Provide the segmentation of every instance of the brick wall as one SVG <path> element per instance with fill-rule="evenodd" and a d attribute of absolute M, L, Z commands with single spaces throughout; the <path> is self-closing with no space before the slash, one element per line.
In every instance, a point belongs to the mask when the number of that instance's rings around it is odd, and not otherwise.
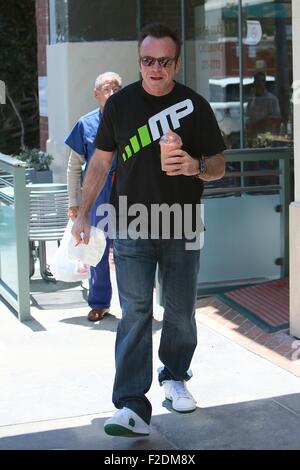
<path fill-rule="evenodd" d="M 40 116 L 39 123 L 40 121 L 40 148 L 44 150 L 46 150 L 46 144 L 48 137 L 48 117 Z"/>
<path fill-rule="evenodd" d="M 38 77 L 47 76 L 46 48 L 49 41 L 48 13 L 48 0 L 35 0 L 36 16 L 37 33 L 38 53 Z M 46 142 L 48 138 L 48 118 L 40 115 L 40 148 L 44 150 L 46 149 Z"/>

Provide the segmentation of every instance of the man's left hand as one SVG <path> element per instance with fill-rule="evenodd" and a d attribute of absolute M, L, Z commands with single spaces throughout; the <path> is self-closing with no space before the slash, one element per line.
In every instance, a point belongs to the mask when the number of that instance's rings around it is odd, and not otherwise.
<path fill-rule="evenodd" d="M 174 176 L 183 175 L 188 176 L 197 175 L 199 172 L 199 161 L 193 158 L 185 151 L 181 149 L 171 151 L 165 161 L 165 167 L 167 170 L 166 174 L 169 176 Z"/>
<path fill-rule="evenodd" d="M 225 161 L 223 153 L 216 154 L 209 157 L 210 158 L 205 158 L 205 165 L 206 167 L 204 175 L 199 175 L 199 164 L 199 160 L 191 157 L 186 151 L 179 149 L 177 150 L 171 151 L 165 161 L 165 168 L 167 168 L 166 174 L 169 176 L 173 176 L 182 175 L 189 176 L 198 175 L 198 178 L 204 181 L 214 181 L 222 178 L 225 174 Z"/>

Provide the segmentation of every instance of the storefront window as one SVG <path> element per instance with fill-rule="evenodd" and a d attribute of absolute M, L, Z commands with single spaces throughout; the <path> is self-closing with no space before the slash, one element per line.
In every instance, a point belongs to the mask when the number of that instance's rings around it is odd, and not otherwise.
<path fill-rule="evenodd" d="M 210 103 L 214 111 L 226 144 L 228 148 L 283 146 L 292 145 L 293 113 L 291 100 L 292 68 L 292 47 L 291 0 L 186 0 L 185 5 L 185 14 L 186 84 L 204 96 Z M 242 44 L 242 57 L 238 54 Z"/>
<path fill-rule="evenodd" d="M 215 113 L 220 128 L 227 146 L 236 148 L 240 148 L 240 135 L 239 74 L 238 39 L 238 0 L 231 1 L 223 0 L 208 2 L 201 0 L 187 0 L 186 5 L 186 84 L 204 96 L 210 103 Z"/>
<path fill-rule="evenodd" d="M 293 112 L 291 100 L 292 82 L 292 38 L 291 15 L 291 1 L 281 0 L 257 1 L 243 0 L 243 68 L 243 74 L 248 83 L 246 89 L 244 97 L 244 109 L 245 113 L 244 126 L 244 133 L 245 147 L 267 147 L 293 145 Z"/>
<path fill-rule="evenodd" d="M 165 22 L 178 32 L 183 41 L 182 67 L 177 79 L 185 83 L 202 95 L 209 101 L 214 111 L 226 144 L 227 148 L 236 148 L 286 146 L 293 145 L 293 109 L 291 101 L 292 89 L 292 35 L 291 0 L 132 0 L 125 2 L 121 0 L 49 0 L 50 10 L 51 42 L 95 41 L 108 40 L 136 40 L 138 32 L 146 23 L 158 21 Z"/>
<path fill-rule="evenodd" d="M 57 43 L 66 42 L 69 40 L 68 23 L 68 1 L 66 0 L 60 1 L 62 0 L 49 0 L 50 23 L 51 43 Z"/>
<path fill-rule="evenodd" d="M 138 9 L 136 0 L 132 0 L 125 2 L 121 0 L 50 0 L 49 6 L 53 16 L 56 20 L 56 27 L 51 42 L 77 42 L 109 40 L 136 40 L 137 32 L 137 13 Z"/>

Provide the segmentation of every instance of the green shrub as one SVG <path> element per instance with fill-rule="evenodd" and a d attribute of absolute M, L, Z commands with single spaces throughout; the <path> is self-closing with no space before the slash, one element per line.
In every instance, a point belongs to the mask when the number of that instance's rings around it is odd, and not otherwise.
<path fill-rule="evenodd" d="M 49 170 L 50 165 L 54 158 L 53 156 L 39 149 L 35 148 L 31 149 L 24 147 L 19 154 L 15 155 L 15 157 L 22 161 L 27 163 L 29 168 L 35 169 L 36 171 Z"/>

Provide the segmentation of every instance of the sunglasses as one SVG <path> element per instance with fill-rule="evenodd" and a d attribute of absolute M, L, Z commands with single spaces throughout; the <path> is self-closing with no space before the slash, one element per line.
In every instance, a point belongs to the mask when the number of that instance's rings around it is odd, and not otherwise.
<path fill-rule="evenodd" d="M 140 61 L 141 65 L 146 66 L 152 66 L 157 62 L 160 67 L 165 67 L 163 68 L 170 67 L 176 60 L 176 58 L 172 58 L 166 57 L 156 58 L 149 56 L 142 56 L 141 58 L 140 56 Z"/>

